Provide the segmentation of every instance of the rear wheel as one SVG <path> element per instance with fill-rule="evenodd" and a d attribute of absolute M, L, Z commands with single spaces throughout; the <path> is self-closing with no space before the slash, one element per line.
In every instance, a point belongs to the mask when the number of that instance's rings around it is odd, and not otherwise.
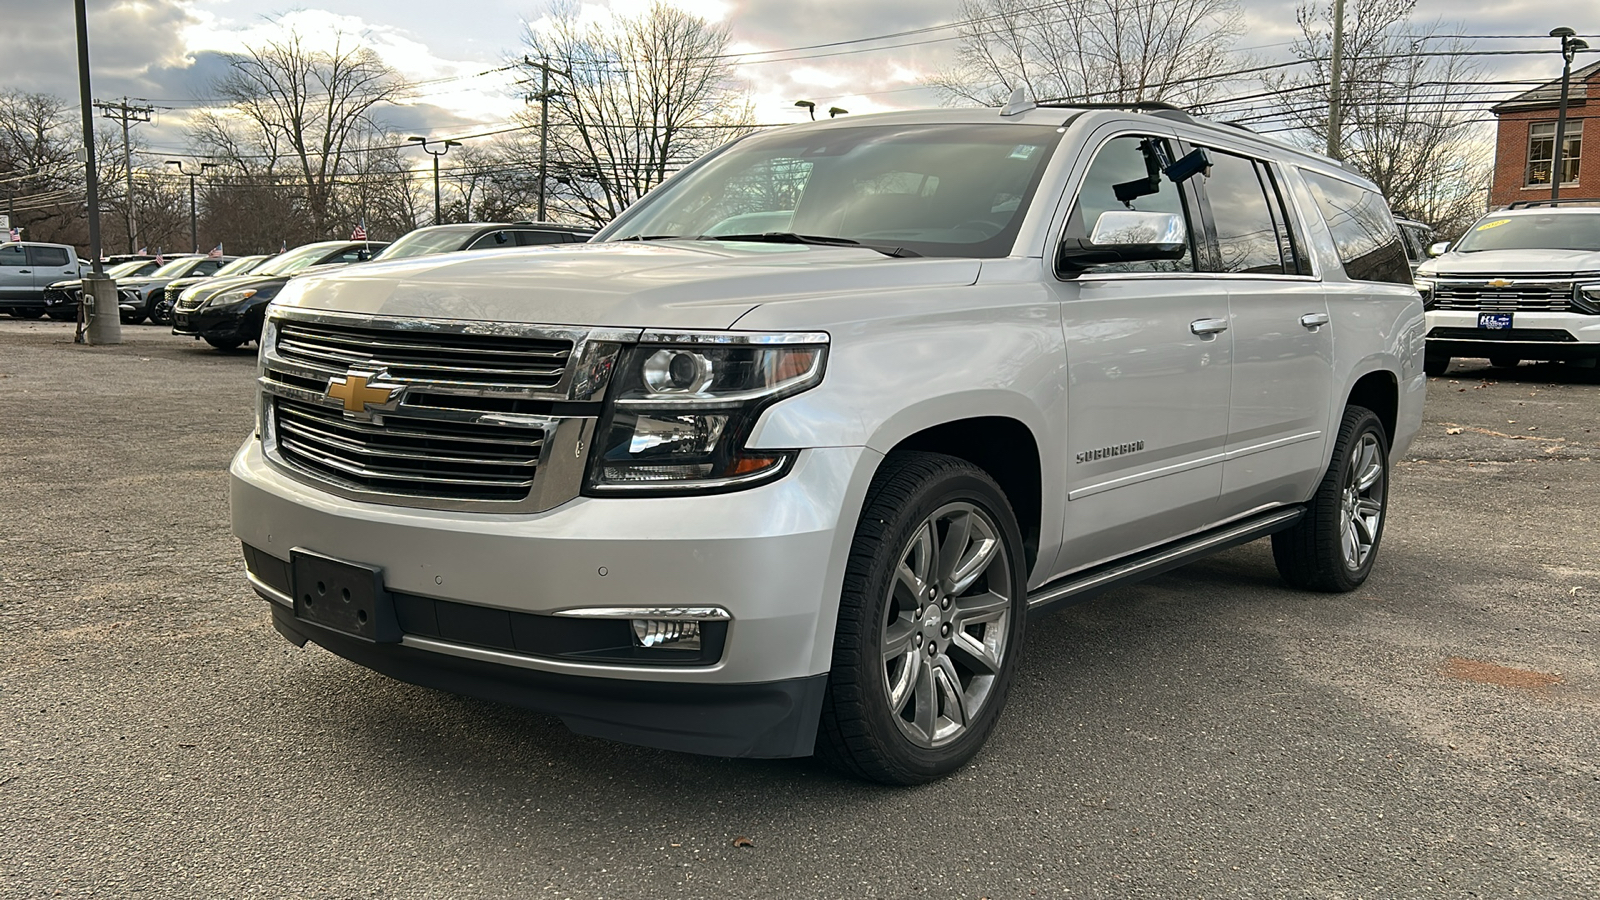
<path fill-rule="evenodd" d="M 1427 376 L 1441 376 L 1447 371 L 1453 359 L 1448 356 L 1443 356 L 1425 355 L 1424 360 L 1424 371 Z"/>
<path fill-rule="evenodd" d="M 891 454 L 876 477 L 857 528 L 845 575 L 830 676 L 817 741 L 817 754 L 858 777 L 890 784 L 916 784 L 957 770 L 977 752 L 997 721 L 1022 647 L 1026 592 L 1020 532 L 1006 497 L 987 474 L 963 460 L 931 453 Z"/>
<path fill-rule="evenodd" d="M 1292 528 L 1273 535 L 1272 546 L 1275 563 L 1284 580 L 1297 588 L 1327 592 L 1348 592 L 1358 587 L 1367 579 L 1377 555 L 1386 512 L 1389 445 L 1384 427 L 1375 413 L 1357 405 L 1345 409 L 1330 465 L 1304 517 Z"/>

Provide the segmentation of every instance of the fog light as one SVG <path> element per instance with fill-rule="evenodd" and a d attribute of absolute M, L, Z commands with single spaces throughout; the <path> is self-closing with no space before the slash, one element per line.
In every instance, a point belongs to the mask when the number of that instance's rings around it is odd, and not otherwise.
<path fill-rule="evenodd" d="M 695 651 L 699 651 L 701 647 L 701 636 L 700 623 L 696 621 L 649 619 L 632 619 L 631 626 L 636 642 L 643 648 L 677 649 Z"/>

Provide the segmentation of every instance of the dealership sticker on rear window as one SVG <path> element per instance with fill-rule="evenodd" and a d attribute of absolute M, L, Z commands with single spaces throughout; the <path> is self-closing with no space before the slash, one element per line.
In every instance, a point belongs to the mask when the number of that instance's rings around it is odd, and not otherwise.
<path fill-rule="evenodd" d="M 1486 230 L 1506 224 L 1511 220 L 1506 219 L 1501 219 L 1484 223 L 1478 226 L 1474 231 L 1481 231 Z"/>

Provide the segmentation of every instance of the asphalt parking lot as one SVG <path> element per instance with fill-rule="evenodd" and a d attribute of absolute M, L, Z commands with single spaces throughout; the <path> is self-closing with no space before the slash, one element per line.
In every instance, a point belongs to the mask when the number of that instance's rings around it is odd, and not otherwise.
<path fill-rule="evenodd" d="M 973 766 L 932 786 L 888 790 L 848 781 L 811 761 L 728 761 L 645 750 L 572 735 L 554 719 L 403 685 L 277 635 L 246 583 L 227 521 L 225 462 L 251 427 L 253 353 L 224 354 L 149 326 L 128 327 L 121 347 L 74 347 L 69 324 L 0 320 L 0 893 L 5 896 L 600 897 L 820 898 L 1589 897 L 1600 895 L 1600 662 L 1600 415 L 1600 370 L 1462 362 L 1430 384 L 1426 428 L 1396 473 L 1382 555 L 1366 588 L 1346 596 L 1304 595 L 1282 587 L 1260 542 L 1048 617 L 1032 628 L 1021 676 L 995 736 Z"/>

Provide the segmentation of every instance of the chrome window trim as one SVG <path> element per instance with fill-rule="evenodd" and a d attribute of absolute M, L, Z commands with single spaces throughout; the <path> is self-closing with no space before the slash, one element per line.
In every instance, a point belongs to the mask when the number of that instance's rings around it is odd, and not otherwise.
<path fill-rule="evenodd" d="M 637 334 L 638 343 L 694 344 L 775 345 L 829 344 L 830 336 L 824 332 L 742 332 L 720 331 L 642 331 Z"/>
<path fill-rule="evenodd" d="M 574 608 L 556 611 L 549 615 L 580 618 L 698 620 L 725 621 L 733 619 L 731 613 L 724 608 L 713 606 L 701 607 L 614 607 Z"/>

